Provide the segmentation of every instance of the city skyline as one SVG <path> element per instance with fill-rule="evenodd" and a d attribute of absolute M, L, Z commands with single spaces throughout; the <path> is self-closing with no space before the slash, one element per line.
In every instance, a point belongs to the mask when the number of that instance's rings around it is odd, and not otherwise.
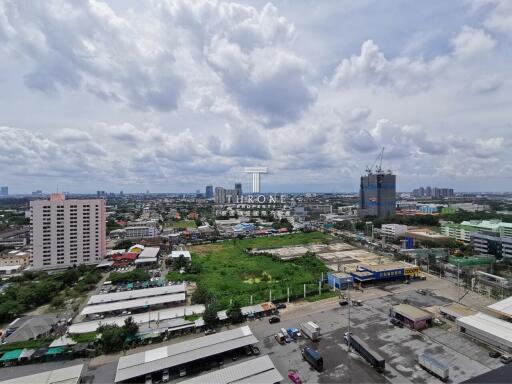
<path fill-rule="evenodd" d="M 208 185 L 229 185 L 239 181 L 239 168 L 263 163 L 275 172 L 266 176 L 263 191 L 357 192 L 359 177 L 381 147 L 386 146 L 385 163 L 397 176 L 397 190 L 408 191 L 419 185 L 449 185 L 458 191 L 475 192 L 483 188 L 499 192 L 512 190 L 509 147 L 512 122 L 509 114 L 511 45 L 510 8 L 506 1 L 434 1 L 425 6 L 410 2 L 365 1 L 349 3 L 286 2 L 236 1 L 190 2 L 186 1 L 113 1 L 107 2 L 62 3 L 50 2 L 32 3 L 0 1 L 1 79 L 4 91 L 0 97 L 0 158 L 5 165 L 0 171 L 0 181 L 13 195 L 38 190 L 94 191 L 99 190 L 123 191 L 188 192 Z"/>

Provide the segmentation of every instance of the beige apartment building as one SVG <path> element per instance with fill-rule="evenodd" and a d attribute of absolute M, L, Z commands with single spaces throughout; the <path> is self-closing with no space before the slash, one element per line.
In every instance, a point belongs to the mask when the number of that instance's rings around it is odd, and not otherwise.
<path fill-rule="evenodd" d="M 32 246 L 31 265 L 36 269 L 51 269 L 83 264 L 98 264 L 106 253 L 106 202 L 102 199 L 89 199 L 85 200 L 73 199 L 66 200 L 63 194 L 56 193 L 51 195 L 50 200 L 35 200 L 30 203 L 31 227 L 30 233 Z"/>

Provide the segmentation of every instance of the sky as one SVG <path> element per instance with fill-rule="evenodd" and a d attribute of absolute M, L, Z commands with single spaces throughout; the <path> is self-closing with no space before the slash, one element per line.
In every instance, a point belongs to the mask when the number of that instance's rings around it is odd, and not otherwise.
<path fill-rule="evenodd" d="M 209 184 L 231 188 L 240 181 L 247 192 L 251 188 L 251 176 L 241 172 L 245 166 L 268 166 L 270 172 L 261 179 L 262 192 L 357 192 L 360 176 L 384 147 L 383 167 L 396 173 L 398 191 L 409 191 L 420 186 L 452 187 L 457 191 L 512 191 L 512 83 L 512 0 L 432 0 L 428 2 L 393 0 L 322 1 L 312 0 L 253 1 L 123 0 L 108 1 L 48 0 L 0 0 L 0 185 L 8 185 L 11 193 L 25 193 L 36 189 L 85 193 L 103 190 L 111 192 L 192 192 Z"/>

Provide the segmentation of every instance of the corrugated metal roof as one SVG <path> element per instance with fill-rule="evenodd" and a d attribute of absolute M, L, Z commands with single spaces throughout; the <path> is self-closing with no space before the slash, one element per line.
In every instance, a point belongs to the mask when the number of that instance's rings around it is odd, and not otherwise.
<path fill-rule="evenodd" d="M 136 260 L 135 259 L 135 264 L 150 263 L 158 262 L 156 257 L 146 257 L 144 258 L 140 258 Z"/>
<path fill-rule="evenodd" d="M 488 306 L 488 308 L 503 315 L 510 317 L 512 317 L 512 296 L 508 298 L 500 301 Z"/>
<path fill-rule="evenodd" d="M 406 304 L 400 304 L 393 307 L 393 311 L 409 319 L 416 321 L 432 318 L 431 314 L 419 308 Z"/>
<path fill-rule="evenodd" d="M 79 382 L 80 378 L 84 365 L 84 364 L 83 364 L 47 371 L 32 375 L 24 376 L 9 380 L 0 382 L 2 384 L 26 384 L 30 383 L 45 384 L 76 384 Z"/>
<path fill-rule="evenodd" d="M 91 305 L 87 306 L 82 310 L 81 315 L 95 314 L 109 312 L 154 305 L 176 302 L 185 301 L 185 293 L 174 293 L 172 294 L 139 298 L 139 299 L 118 301 L 110 303 Z"/>
<path fill-rule="evenodd" d="M 158 247 L 145 247 L 141 253 L 139 254 L 139 258 L 155 258 L 157 257 L 159 252 L 160 252 L 160 248 Z"/>
<path fill-rule="evenodd" d="M 473 315 L 477 312 L 465 306 L 458 303 L 451 303 L 440 307 L 439 309 L 442 314 L 446 314 L 456 318 Z"/>
<path fill-rule="evenodd" d="M 254 337 L 249 327 L 245 326 L 240 328 L 234 329 L 208 336 L 205 336 L 179 343 L 122 357 L 119 360 L 115 380 L 117 382 L 144 375 L 149 373 L 184 364 L 206 357 L 211 356 L 238 348 L 257 343 L 258 340 Z"/>
<path fill-rule="evenodd" d="M 191 255 L 189 251 L 181 250 L 183 251 L 172 251 L 171 254 L 171 258 L 178 258 L 181 256 L 185 257 L 183 258 L 191 259 Z"/>
<path fill-rule="evenodd" d="M 268 355 L 260 357 L 239 363 L 235 365 L 225 367 L 217 371 L 209 373 L 187 380 L 181 382 L 180 384 L 203 384 L 205 383 L 212 384 L 247 383 L 270 384 L 283 380 L 283 378 L 272 362 Z"/>
<path fill-rule="evenodd" d="M 186 290 L 185 283 L 161 287 L 141 289 L 129 291 L 111 293 L 107 294 L 95 295 L 91 296 L 87 304 L 90 305 L 119 301 L 135 299 L 144 297 L 148 297 L 168 294 L 185 292 Z"/>
<path fill-rule="evenodd" d="M 132 317 L 134 321 L 138 324 L 148 323 L 149 319 L 153 322 L 159 320 L 164 320 L 176 318 L 181 318 L 187 315 L 202 314 L 205 308 L 203 304 L 194 305 L 175 307 L 151 311 L 150 313 L 143 313 L 121 316 L 110 317 L 94 321 L 81 322 L 72 324 L 67 331 L 71 334 L 92 332 L 97 330 L 102 325 L 110 324 L 111 325 L 116 324 L 121 327 L 127 317 Z"/>
<path fill-rule="evenodd" d="M 512 323 L 478 312 L 477 314 L 456 319 L 456 323 L 461 326 L 468 328 L 473 328 L 490 336 L 501 339 L 501 340 L 512 348 Z"/>

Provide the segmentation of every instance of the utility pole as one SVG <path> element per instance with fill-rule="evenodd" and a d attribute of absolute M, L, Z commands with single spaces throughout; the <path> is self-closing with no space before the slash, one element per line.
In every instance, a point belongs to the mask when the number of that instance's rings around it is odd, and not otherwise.
<path fill-rule="evenodd" d="M 287 303 L 291 302 L 290 301 L 290 297 L 289 299 L 290 294 L 290 290 L 288 286 L 287 289 Z"/>
<path fill-rule="evenodd" d="M 457 260 L 457 284 L 458 288 L 457 295 L 457 302 L 459 302 L 460 298 L 460 260 Z"/>

